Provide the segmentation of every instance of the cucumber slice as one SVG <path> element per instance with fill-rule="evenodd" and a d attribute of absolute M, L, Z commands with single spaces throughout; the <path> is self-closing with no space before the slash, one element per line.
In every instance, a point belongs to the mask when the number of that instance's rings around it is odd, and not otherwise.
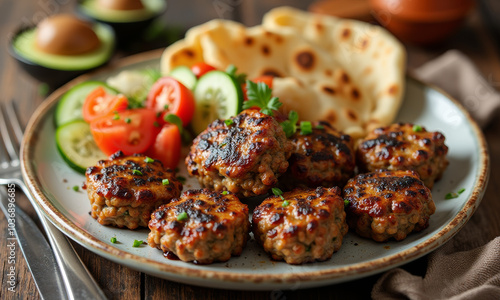
<path fill-rule="evenodd" d="M 82 120 L 76 120 L 69 123 L 67 123 L 56 129 L 56 142 L 57 148 L 62 157 L 68 164 L 72 168 L 76 171 L 84 174 L 87 168 L 96 164 L 100 160 L 108 158 L 104 155 L 95 143 L 91 133 L 89 124 Z"/>
<path fill-rule="evenodd" d="M 79 84 L 75 86 L 63 95 L 57 106 L 55 114 L 55 123 L 57 127 L 75 120 L 83 119 L 82 112 L 82 107 L 85 100 L 88 94 L 96 88 L 101 86 L 105 89 L 107 93 L 112 94 L 117 94 L 116 90 L 113 89 L 107 85 L 103 82 L 97 81 L 88 81 Z"/>
<path fill-rule="evenodd" d="M 185 66 L 181 66 L 174 68 L 168 75 L 174 78 L 180 82 L 189 89 L 192 90 L 194 89 L 197 82 L 197 78 L 191 70 L 191 69 Z"/>
<path fill-rule="evenodd" d="M 195 108 L 194 118 L 191 122 L 192 127 L 196 134 L 198 134 L 207 128 L 210 123 L 217 119 L 226 119 L 237 115 L 241 110 L 243 99 L 243 95 L 241 87 L 233 77 L 222 71 L 211 71 L 202 76 L 198 81 L 194 90 Z"/>

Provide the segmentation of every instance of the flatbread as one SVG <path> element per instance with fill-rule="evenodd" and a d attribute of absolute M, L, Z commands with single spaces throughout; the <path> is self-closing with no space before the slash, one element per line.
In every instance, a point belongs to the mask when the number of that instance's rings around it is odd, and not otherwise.
<path fill-rule="evenodd" d="M 384 29 L 360 22 L 310 14 L 296 9 L 284 7 L 272 10 L 264 18 L 263 25 L 249 28 L 235 22 L 224 20 L 213 20 L 189 30 L 183 40 L 177 42 L 165 50 L 161 62 L 162 73 L 167 74 L 174 68 L 180 65 L 190 65 L 202 61 L 224 70 L 230 64 L 237 66 L 239 71 L 247 74 L 249 79 L 265 74 L 276 76 L 273 82 L 273 95 L 279 97 L 284 111 L 293 110 L 298 112 L 301 120 L 327 120 L 337 128 L 355 137 L 363 137 L 369 129 L 391 123 L 400 107 L 404 78 L 404 51 L 401 45 L 390 35 Z"/>

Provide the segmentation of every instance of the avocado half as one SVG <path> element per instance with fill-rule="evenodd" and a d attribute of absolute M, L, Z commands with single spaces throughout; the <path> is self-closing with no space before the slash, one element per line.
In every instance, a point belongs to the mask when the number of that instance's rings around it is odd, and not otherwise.
<path fill-rule="evenodd" d="M 165 0 L 142 0 L 143 8 L 130 10 L 119 10 L 100 7 L 98 0 L 82 0 L 78 2 L 77 11 L 83 17 L 95 21 L 107 24 L 113 28 L 117 37 L 118 43 L 122 45 L 126 45 L 140 37 L 143 32 L 151 23 L 155 19 L 166 11 L 167 5 Z"/>
<path fill-rule="evenodd" d="M 113 54 L 115 43 L 115 36 L 112 28 L 104 24 L 95 23 L 93 28 L 101 43 L 97 49 L 89 53 L 78 55 L 63 55 L 51 54 L 40 51 L 35 45 L 35 41 L 36 27 L 22 28 L 13 37 L 10 44 L 10 53 L 18 62 L 22 68 L 35 78 L 43 82 L 54 88 L 59 86 L 73 78 L 90 70 L 94 69 L 107 63 Z"/>

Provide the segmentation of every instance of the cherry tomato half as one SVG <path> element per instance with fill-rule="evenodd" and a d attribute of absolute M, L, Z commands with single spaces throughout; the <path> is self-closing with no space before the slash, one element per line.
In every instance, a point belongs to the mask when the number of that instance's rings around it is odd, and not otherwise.
<path fill-rule="evenodd" d="M 142 108 L 123 111 L 96 118 L 90 124 L 91 132 L 97 145 L 106 155 L 111 155 L 120 149 L 125 155 L 130 155 L 136 153 L 143 153 L 152 145 L 159 130 L 156 123 L 156 111 Z"/>
<path fill-rule="evenodd" d="M 118 111 L 116 112 L 125 110 L 128 106 L 128 102 L 127 98 L 123 95 L 108 95 L 103 87 L 98 87 L 90 93 L 86 98 L 83 105 L 82 109 L 83 117 L 86 122 L 90 122 L 94 119 L 101 116 L 107 115 L 113 112 Z"/>
<path fill-rule="evenodd" d="M 181 135 L 179 129 L 176 125 L 166 123 L 162 128 L 160 132 L 156 137 L 155 141 L 147 151 L 145 154 L 153 158 L 161 161 L 165 167 L 172 169 L 176 168 L 179 162 L 181 154 Z"/>
<path fill-rule="evenodd" d="M 195 104 L 192 92 L 181 83 L 175 79 L 169 76 L 158 79 L 152 86 L 147 98 L 146 107 L 152 109 L 161 114 L 161 121 L 166 114 L 176 114 L 182 121 L 185 127 L 191 120 L 194 114 Z"/>
<path fill-rule="evenodd" d="M 195 75 L 198 79 L 199 78 L 208 72 L 214 70 L 216 70 L 216 68 L 210 65 L 203 62 L 199 62 L 191 66 L 191 70 Z"/>

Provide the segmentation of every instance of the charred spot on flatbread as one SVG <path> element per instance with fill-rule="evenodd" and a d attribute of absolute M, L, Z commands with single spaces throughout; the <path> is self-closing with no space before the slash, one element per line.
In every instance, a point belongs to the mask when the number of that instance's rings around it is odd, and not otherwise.
<path fill-rule="evenodd" d="M 333 74 L 332 70 L 328 69 L 326 69 L 324 73 L 325 73 L 326 76 L 331 77 Z"/>
<path fill-rule="evenodd" d="M 298 67 L 306 71 L 309 71 L 313 69 L 315 65 L 315 56 L 313 52 L 309 50 L 302 50 L 296 54 L 295 58 L 296 64 L 297 62 Z"/>
<path fill-rule="evenodd" d="M 245 45 L 250 46 L 252 46 L 254 43 L 254 39 L 251 37 L 246 37 L 244 40 Z"/>
<path fill-rule="evenodd" d="M 351 93 L 352 99 L 356 101 L 359 100 L 361 96 L 360 91 L 356 88 L 352 88 Z"/>
<path fill-rule="evenodd" d="M 262 54 L 265 56 L 269 56 L 271 51 L 268 45 L 262 45 L 261 51 L 262 49 Z"/>
<path fill-rule="evenodd" d="M 394 84 L 390 86 L 388 90 L 388 93 L 391 95 L 395 95 L 397 94 L 399 89 L 398 90 L 398 85 Z"/>
<path fill-rule="evenodd" d="M 324 92 L 330 95 L 334 95 L 336 92 L 336 91 L 333 87 L 327 86 L 323 86 L 322 89 Z"/>
<path fill-rule="evenodd" d="M 280 77 L 284 77 L 281 74 L 281 73 L 274 69 L 266 68 L 268 69 L 264 69 L 261 73 L 262 76 L 267 76 Z"/>
<path fill-rule="evenodd" d="M 351 109 L 346 109 L 346 111 L 345 111 L 348 118 L 350 120 L 354 122 L 356 122 L 358 120 L 358 116 L 357 116 L 356 112 Z"/>
<path fill-rule="evenodd" d="M 348 39 L 351 35 L 351 29 L 346 27 L 347 28 L 345 28 L 341 31 L 341 35 L 342 39 Z"/>
<path fill-rule="evenodd" d="M 329 110 L 325 116 L 324 118 L 327 122 L 331 123 L 335 123 L 337 120 L 337 116 L 335 111 L 333 110 Z"/>

